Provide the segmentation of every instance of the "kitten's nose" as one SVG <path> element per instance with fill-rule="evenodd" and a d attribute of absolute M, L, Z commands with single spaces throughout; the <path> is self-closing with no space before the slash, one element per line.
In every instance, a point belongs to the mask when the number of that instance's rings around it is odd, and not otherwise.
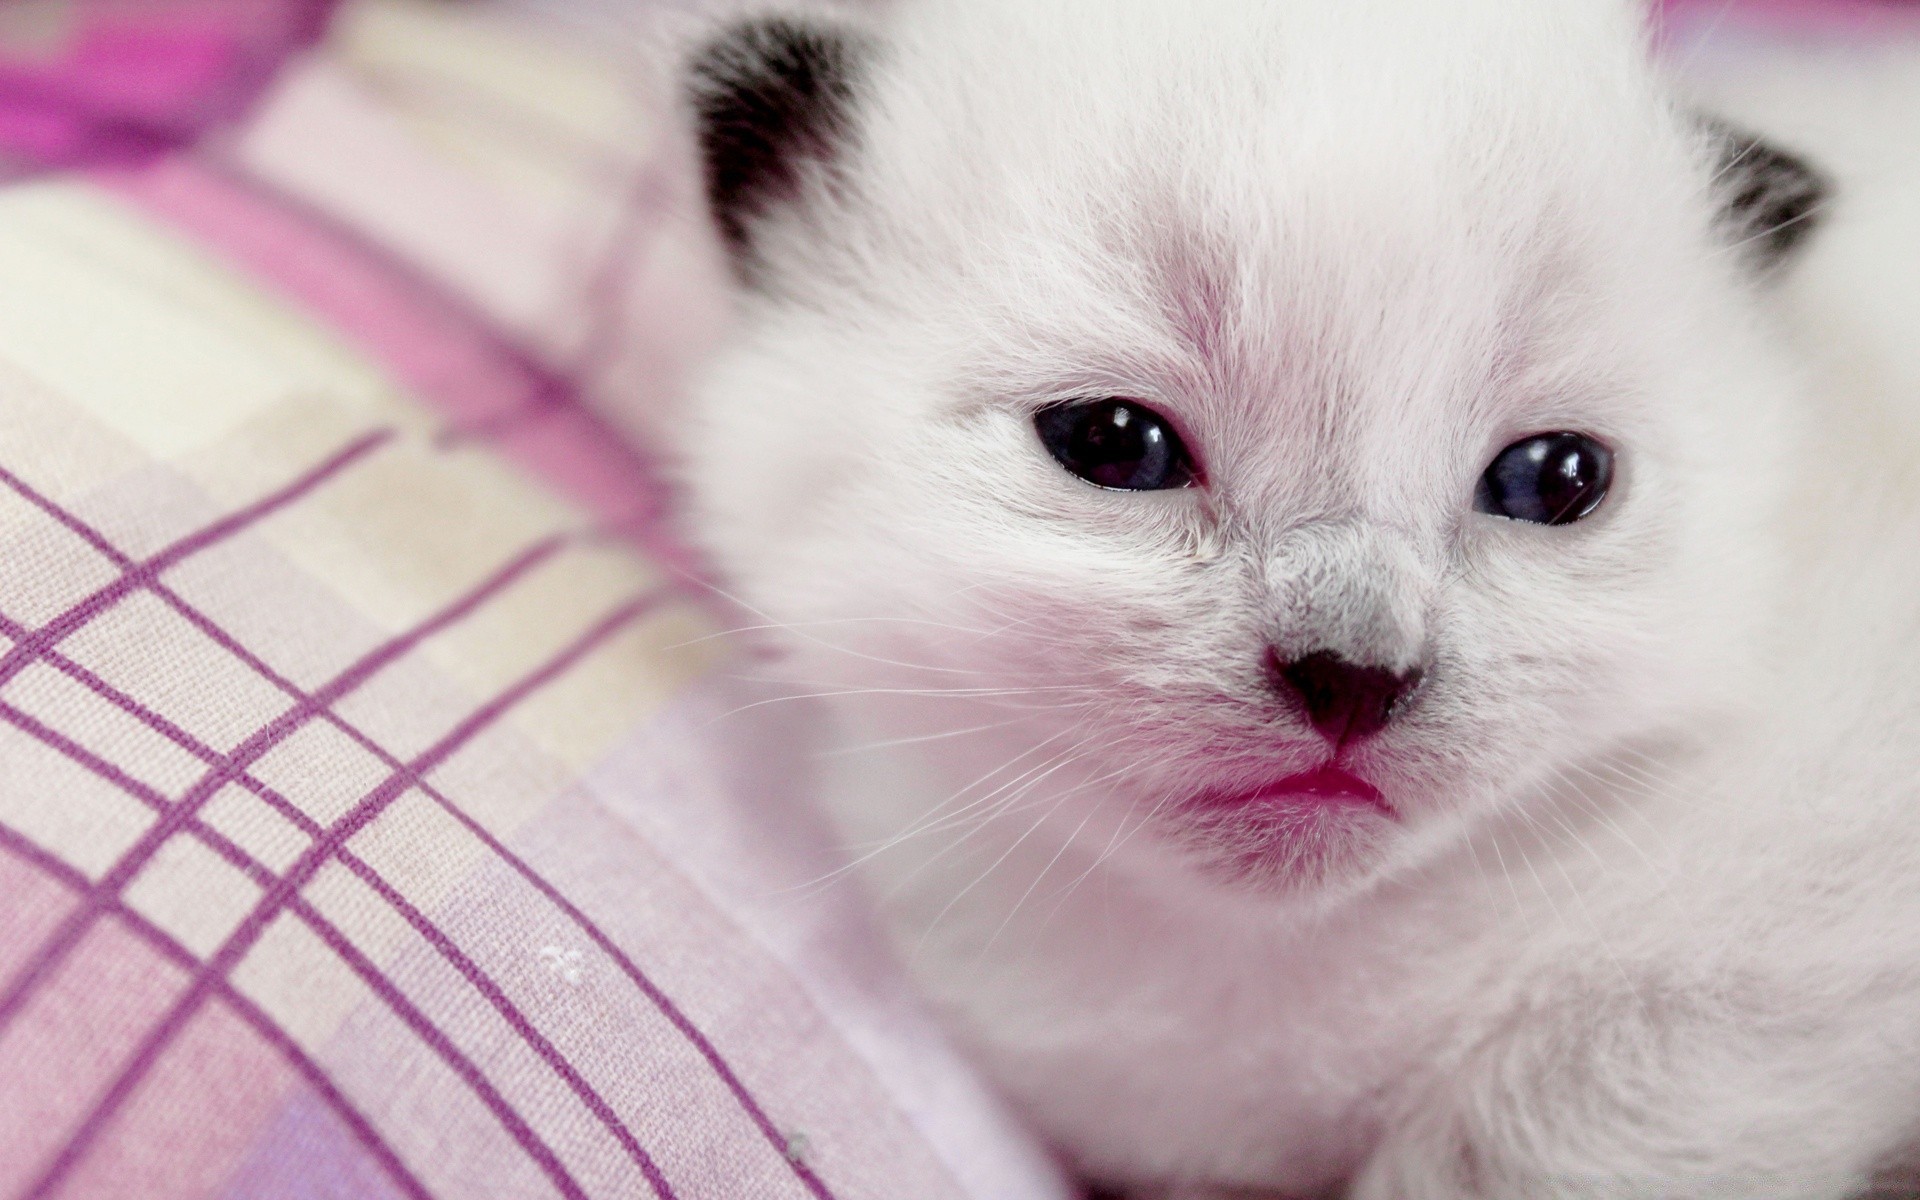
<path fill-rule="evenodd" d="M 1299 699 L 1314 727 L 1337 748 L 1372 735 L 1384 728 L 1420 682 L 1423 674 L 1418 668 L 1400 672 L 1355 664 L 1331 651 L 1318 651 L 1285 663 L 1274 656 L 1274 676 Z"/>

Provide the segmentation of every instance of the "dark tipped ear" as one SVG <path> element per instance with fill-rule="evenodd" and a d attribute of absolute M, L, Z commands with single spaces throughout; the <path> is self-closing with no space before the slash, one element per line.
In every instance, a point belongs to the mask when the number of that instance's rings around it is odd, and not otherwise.
<path fill-rule="evenodd" d="M 781 17 L 767 17 L 736 26 L 708 44 L 692 63 L 690 93 L 697 122 L 707 193 L 716 221 L 737 263 L 744 266 L 750 255 L 753 227 L 759 217 L 799 194 L 810 173 L 832 162 L 849 136 L 857 66 L 865 51 L 864 42 L 853 34 Z"/>
<path fill-rule="evenodd" d="M 1818 225 L 1831 191 L 1827 178 L 1804 159 L 1717 119 L 1704 121 L 1715 152 L 1714 193 L 1721 207 L 1720 221 L 1727 236 L 1761 272 L 1771 272 L 1792 256 Z"/>

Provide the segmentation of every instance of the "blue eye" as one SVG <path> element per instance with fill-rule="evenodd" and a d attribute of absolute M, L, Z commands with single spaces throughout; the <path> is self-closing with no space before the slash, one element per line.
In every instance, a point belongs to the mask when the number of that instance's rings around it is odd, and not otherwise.
<path fill-rule="evenodd" d="M 1605 499 L 1613 478 L 1613 451 L 1593 438 L 1578 433 L 1558 432 L 1532 436 L 1510 445 L 1497 456 L 1481 478 L 1474 501 L 1477 512 L 1551 526 L 1569 524 L 1591 514 Z"/>
<path fill-rule="evenodd" d="M 1097 486 L 1113 490 L 1146 491 L 1187 487 L 1195 483 L 1197 474 L 1191 456 L 1169 423 L 1147 406 L 1120 398 L 1060 403 L 1039 411 L 1034 420 L 1040 439 L 1054 458 L 1073 474 Z"/>

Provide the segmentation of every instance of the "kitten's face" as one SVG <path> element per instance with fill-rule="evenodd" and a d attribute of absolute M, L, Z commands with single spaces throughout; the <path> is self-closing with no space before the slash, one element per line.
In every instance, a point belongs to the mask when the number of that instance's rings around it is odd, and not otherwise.
<path fill-rule="evenodd" d="M 1637 75 L 1628 38 L 1609 18 L 1529 15 L 1538 5 L 1472 3 L 1425 28 L 1385 4 L 1276 17 L 1267 6 L 1129 3 L 1091 15 L 930 6 L 887 43 L 849 114 L 840 182 L 760 221 L 743 335 L 710 380 L 693 466 L 709 535 L 754 603 L 797 627 L 794 673 L 825 690 L 884 689 L 860 702 L 961 784 L 997 767 L 962 804 L 1107 840 L 1140 823 L 1156 853 L 1236 883 L 1309 885 L 1374 874 L 1503 803 L 1726 692 L 1770 562 L 1763 536 L 1779 442 L 1778 370 L 1747 324 L 1748 283 L 1712 230 L 1705 159 Z M 1582 520 L 1550 525 L 1491 513 L 1483 477 L 1505 448 L 1562 432 L 1550 458 L 1583 453 Z M 1192 471 L 1086 466 L 1147 424 Z"/>

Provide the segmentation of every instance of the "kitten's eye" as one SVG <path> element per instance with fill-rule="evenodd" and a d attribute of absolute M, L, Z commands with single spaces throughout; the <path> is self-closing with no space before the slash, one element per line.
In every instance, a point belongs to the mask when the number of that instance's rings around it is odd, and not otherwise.
<path fill-rule="evenodd" d="M 1146 406 L 1127 400 L 1107 399 L 1056 404 L 1036 413 L 1035 428 L 1048 451 L 1074 475 L 1103 488 L 1134 491 L 1173 489 L 1192 485 L 1197 480 L 1193 462 L 1183 442 L 1165 420 Z"/>
<path fill-rule="evenodd" d="M 1562 525 L 1577 521 L 1593 512 L 1603 502 L 1612 481 L 1613 454 L 1605 445 L 1580 433 L 1560 432 L 1532 436 L 1507 447 L 1495 459 L 1481 479 L 1474 504 L 1479 512 L 1546 525 Z"/>

